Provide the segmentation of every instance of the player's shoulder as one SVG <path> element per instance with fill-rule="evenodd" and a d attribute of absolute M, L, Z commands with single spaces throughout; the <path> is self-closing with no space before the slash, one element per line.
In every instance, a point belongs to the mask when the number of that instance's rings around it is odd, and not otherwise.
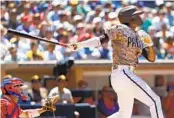
<path fill-rule="evenodd" d="M 110 28 L 113 29 L 113 28 L 116 29 L 126 29 L 130 28 L 126 25 L 122 24 L 118 24 L 114 25 Z"/>
<path fill-rule="evenodd" d="M 112 26 L 108 28 L 105 28 L 104 30 L 105 32 L 114 31 L 120 31 L 118 30 L 126 31 L 130 28 L 129 27 L 123 24 L 117 24 Z"/>
<path fill-rule="evenodd" d="M 53 88 L 52 87 L 51 92 L 57 92 L 59 89 L 57 86 Z"/>
<path fill-rule="evenodd" d="M 149 36 L 148 33 L 143 30 L 138 30 L 137 32 L 139 36 Z"/>
<path fill-rule="evenodd" d="M 67 93 L 71 93 L 71 92 L 68 88 L 64 88 L 64 92 Z"/>

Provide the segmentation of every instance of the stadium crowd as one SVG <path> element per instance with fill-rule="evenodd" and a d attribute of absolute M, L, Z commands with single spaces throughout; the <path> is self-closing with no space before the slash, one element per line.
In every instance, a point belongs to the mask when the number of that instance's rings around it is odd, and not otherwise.
<path fill-rule="evenodd" d="M 144 11 L 144 15 L 142 15 L 144 21 L 140 28 L 148 32 L 153 40 L 157 59 L 174 59 L 174 2 L 166 2 L 158 6 L 154 4 L 146 4 L 142 2 L 128 2 L 97 0 L 93 1 L 83 0 L 56 0 L 50 1 L 46 0 L 28 1 L 15 0 L 11 1 L 1 1 L 1 20 L 0 29 L 1 33 L 0 37 L 1 55 L 1 63 L 8 63 L 40 60 L 47 61 L 56 60 L 60 63 L 65 63 L 68 59 L 73 59 L 77 60 L 82 59 L 105 59 L 112 60 L 112 49 L 109 42 L 101 45 L 100 47 L 94 48 L 83 48 L 76 52 L 72 52 L 68 49 L 61 46 L 24 38 L 7 34 L 7 29 L 13 29 L 33 35 L 45 38 L 47 40 L 51 40 L 67 44 L 77 42 L 83 41 L 95 36 L 99 36 L 103 31 L 103 29 L 119 23 L 117 16 L 120 7 L 125 6 L 130 4 L 134 4 Z M 30 88 L 24 87 L 29 97 L 29 104 L 41 103 L 42 99 L 48 96 L 52 96 L 55 94 L 61 94 L 61 103 L 88 103 L 91 105 L 96 104 L 95 97 L 97 96 L 92 96 L 88 98 L 77 97 L 73 97 L 71 91 L 67 87 L 68 82 L 64 75 L 60 75 L 54 79 L 58 82 L 52 82 L 52 88 L 47 88 L 41 81 L 41 77 L 34 75 L 29 83 Z M 164 84 L 164 79 L 162 76 L 158 76 L 155 81 L 157 81 L 154 90 L 162 99 L 164 111 L 168 117 L 165 118 L 172 118 L 173 114 L 174 88 L 174 83 L 170 83 Z M 111 88 L 105 85 L 97 97 L 98 101 L 98 105 L 99 117 L 104 118 L 110 114 L 118 111 L 117 97 Z M 139 103 L 135 103 L 134 106 L 133 114 L 138 115 L 148 115 L 140 108 Z M 82 80 L 78 82 L 78 90 L 84 90 L 88 88 L 88 83 Z M 3 79 L 8 79 L 12 77 L 8 76 Z M 76 111 L 74 115 L 78 116 L 79 115 Z M 142 56 L 140 59 L 144 59 Z M 133 1 L 135 0 L 128 0 Z M 107 110 L 112 109 L 114 110 Z"/>
<path fill-rule="evenodd" d="M 90 1 L 86 0 L 82 1 L 78 0 L 65 0 L 61 2 L 60 0 L 46 1 L 23 1 L 18 0 L 14 1 L 7 1 L 1 2 L 1 23 L 0 27 L 1 33 L 1 46 L 3 50 L 2 52 L 4 55 L 0 58 L 5 63 L 25 61 L 40 60 L 56 60 L 61 63 L 69 59 L 69 58 L 77 60 L 78 59 L 112 59 L 112 51 L 110 43 L 106 43 L 101 46 L 97 48 L 83 48 L 76 52 L 71 52 L 70 50 L 60 46 L 43 42 L 41 42 L 12 35 L 6 34 L 7 28 L 15 29 L 19 31 L 24 32 L 47 39 L 67 44 L 74 42 L 79 42 L 90 38 L 95 36 L 99 36 L 103 30 L 103 29 L 119 23 L 117 16 L 117 14 L 121 6 L 125 6 L 130 4 L 134 4 L 144 11 L 144 15 L 142 15 L 144 21 L 140 28 L 144 30 L 149 33 L 153 40 L 156 51 L 156 55 L 157 59 L 173 59 L 174 57 L 174 7 L 173 9 L 174 3 L 170 2 L 166 2 L 158 6 L 152 3 L 146 4 L 142 2 L 137 2 L 131 3 L 132 0 L 128 3 L 119 1 Z M 141 56 L 140 59 L 144 59 Z"/>

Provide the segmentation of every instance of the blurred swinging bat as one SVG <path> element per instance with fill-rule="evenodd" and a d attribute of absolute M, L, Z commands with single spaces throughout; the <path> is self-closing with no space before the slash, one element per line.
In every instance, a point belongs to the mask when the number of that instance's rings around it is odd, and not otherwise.
<path fill-rule="evenodd" d="M 11 29 L 8 29 L 7 33 L 9 34 L 16 35 L 17 36 L 26 38 L 36 40 L 42 41 L 54 44 L 59 45 L 64 47 L 68 47 L 68 45 L 66 44 L 61 43 L 53 41 L 48 40 L 44 38 L 31 35 L 27 33 L 22 32 L 15 30 Z"/>

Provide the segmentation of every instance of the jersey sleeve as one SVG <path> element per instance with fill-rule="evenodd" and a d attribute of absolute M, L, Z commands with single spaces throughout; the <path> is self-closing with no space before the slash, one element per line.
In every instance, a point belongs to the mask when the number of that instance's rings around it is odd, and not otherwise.
<path fill-rule="evenodd" d="M 140 39 L 143 43 L 143 48 L 149 47 L 149 46 L 153 45 L 152 39 L 151 39 L 150 35 L 145 32 L 146 31 L 140 30 L 138 31 L 138 35 Z"/>
<path fill-rule="evenodd" d="M 123 36 L 125 30 L 127 27 L 123 25 L 119 24 L 117 25 L 115 25 L 110 28 L 106 29 L 104 29 L 105 34 L 107 34 L 107 36 L 108 36 L 110 40 L 115 40 L 120 41 L 122 41 L 120 40 L 124 38 L 124 34 Z"/>

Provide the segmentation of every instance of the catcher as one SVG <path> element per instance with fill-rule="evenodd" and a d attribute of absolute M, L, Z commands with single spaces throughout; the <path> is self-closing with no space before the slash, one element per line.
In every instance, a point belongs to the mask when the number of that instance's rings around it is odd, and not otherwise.
<path fill-rule="evenodd" d="M 46 99 L 44 103 L 43 104 L 42 108 L 34 109 L 32 109 L 22 110 L 18 104 L 17 104 L 20 99 L 24 101 L 28 100 L 27 99 L 27 97 L 23 94 L 22 87 L 24 83 L 22 79 L 16 78 L 12 78 L 10 79 L 5 79 L 2 83 L 1 89 L 3 94 L 3 96 L 0 100 L 1 112 L 1 118 L 18 118 L 20 117 L 25 118 L 23 117 L 31 118 L 40 116 L 40 114 L 46 111 L 50 111 L 54 112 L 56 110 L 54 105 L 57 101 L 59 99 L 56 95 L 54 98 L 50 98 Z"/>

